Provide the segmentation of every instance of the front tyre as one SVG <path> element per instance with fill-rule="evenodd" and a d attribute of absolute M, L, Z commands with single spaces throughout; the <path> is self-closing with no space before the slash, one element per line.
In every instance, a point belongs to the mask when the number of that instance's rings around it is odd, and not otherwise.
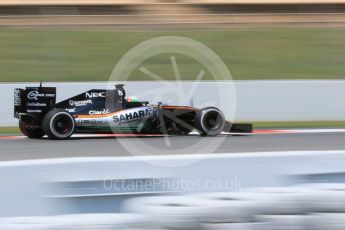
<path fill-rule="evenodd" d="M 50 139 L 67 139 L 74 133 L 75 127 L 75 121 L 72 115 L 66 111 L 62 109 L 53 109 L 46 114 L 43 120 L 42 125 L 44 131 Z"/>
<path fill-rule="evenodd" d="M 224 129 L 226 121 L 225 120 L 224 114 L 218 109 L 214 107 L 206 107 L 206 108 L 199 110 L 196 115 L 195 120 L 195 126 L 201 136 L 216 136 L 222 133 Z"/>
<path fill-rule="evenodd" d="M 34 127 L 31 125 L 27 123 L 19 121 L 19 128 L 22 133 L 26 136 L 32 139 L 38 139 L 42 138 L 45 134 L 42 128 L 38 127 Z"/>

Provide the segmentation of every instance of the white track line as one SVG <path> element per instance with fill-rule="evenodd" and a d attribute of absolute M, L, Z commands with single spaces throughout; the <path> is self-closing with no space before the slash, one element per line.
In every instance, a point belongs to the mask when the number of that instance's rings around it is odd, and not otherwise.
<path fill-rule="evenodd" d="M 344 133 L 345 135 L 345 128 L 340 128 L 342 129 L 280 129 L 260 130 L 256 130 L 255 129 L 253 133 L 234 133 L 224 132 L 221 134 L 226 135 L 268 135 L 289 134 L 303 134 L 324 133 Z M 87 138 L 108 137 L 163 137 L 167 135 L 163 135 L 157 134 L 158 135 L 152 134 L 137 135 L 133 134 L 76 134 L 71 137 L 78 138 Z M 0 134 L 0 140 L 20 139 L 24 139 L 27 137 L 23 136 L 1 136 Z M 198 135 L 198 133 L 196 132 L 192 132 L 188 135 Z"/>
<path fill-rule="evenodd" d="M 153 161 L 170 160 L 186 160 L 209 159 L 239 158 L 283 157 L 314 156 L 319 156 L 324 155 L 328 156 L 333 155 L 345 155 L 345 150 L 329 150 L 325 151 L 285 151 L 263 152 L 255 152 L 233 153 L 203 153 L 197 154 L 175 155 L 166 155 L 144 156 L 136 156 L 100 157 L 78 157 L 64 158 L 42 159 L 26 160 L 10 161 L 6 161 L 0 162 L 0 167 L 22 166 L 45 165 L 53 165 L 71 163 L 79 163 L 84 164 L 84 163 L 121 162 L 125 163 L 129 162 L 140 161 L 145 161 L 149 160 Z"/>

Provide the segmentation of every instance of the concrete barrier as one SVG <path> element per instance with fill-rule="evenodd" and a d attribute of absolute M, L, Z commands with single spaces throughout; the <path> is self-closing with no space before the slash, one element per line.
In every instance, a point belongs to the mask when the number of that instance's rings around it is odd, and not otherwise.
<path fill-rule="evenodd" d="M 102 158 L 78 158 L 5 162 L 0 162 L 0 180 L 2 185 L 0 189 L 0 229 L 56 229 L 83 229 L 87 227 L 94 229 L 153 229 L 157 230 L 172 229 L 190 230 L 211 229 L 267 230 L 284 229 L 292 230 L 327 229 L 344 229 L 344 180 L 336 175 L 344 172 L 345 151 L 298 152 L 275 152 L 228 154 L 196 155 Z M 332 184 L 314 184 L 319 180 L 309 175 L 318 175 L 321 183 L 324 175 L 332 175 L 327 182 Z M 185 166 L 175 167 L 161 167 L 167 164 L 181 165 L 182 161 Z"/>
<path fill-rule="evenodd" d="M 134 157 L 79 158 L 6 162 L 0 162 L 0 180 L 2 184 L 0 191 L 0 202 L 3 207 L 0 211 L 0 217 L 54 215 L 80 213 L 107 213 L 120 212 L 122 203 L 129 198 L 159 194 L 230 192 L 261 187 L 280 187 L 310 183 L 310 175 L 319 175 L 319 178 L 313 178 L 312 182 L 322 181 L 322 175 L 334 175 L 328 179 L 328 183 L 343 183 L 342 178 L 337 177 L 335 173 L 344 173 L 345 151 L 322 151 L 318 152 L 278 152 L 256 153 L 197 155 Z M 287 213 L 291 214 L 292 207 L 287 202 L 297 200 L 292 196 L 281 194 L 285 195 L 283 201 L 275 200 L 266 203 L 273 205 L 280 203 L 290 208 Z M 271 210 L 283 215 L 282 207 L 277 207 Z M 261 191 L 262 194 L 267 194 L 272 198 L 270 191 Z M 179 167 L 166 166 L 168 165 L 184 165 Z M 274 213 L 264 212 L 261 214 L 276 214 Z"/>
<path fill-rule="evenodd" d="M 189 82 L 126 82 L 127 96 L 134 95 L 143 100 L 147 100 L 153 103 L 160 101 L 170 104 L 183 105 L 193 105 L 198 107 L 202 107 L 210 105 L 217 106 L 225 112 L 227 119 L 244 122 L 261 121 L 340 121 L 345 119 L 345 104 L 343 98 L 345 98 L 345 81 L 337 80 L 332 81 L 240 81 L 210 82 L 206 81 L 197 83 Z M 0 84 L 0 95 L 1 101 L 0 112 L 1 116 L 0 121 L 0 126 L 13 126 L 17 125 L 17 120 L 13 118 L 13 89 L 38 84 L 28 83 L 11 83 L 9 84 Z M 103 82 L 84 83 L 47 83 L 43 85 L 57 87 L 57 101 L 62 100 L 92 88 L 106 88 L 109 83 Z M 192 91 L 192 95 L 187 95 Z"/>

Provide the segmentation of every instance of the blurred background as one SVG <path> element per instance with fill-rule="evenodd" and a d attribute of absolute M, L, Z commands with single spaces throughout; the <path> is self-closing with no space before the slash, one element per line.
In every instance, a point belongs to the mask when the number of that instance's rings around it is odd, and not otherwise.
<path fill-rule="evenodd" d="M 279 80 L 274 82 L 266 83 L 250 82 L 248 87 L 238 90 L 238 121 L 254 122 L 257 127 L 345 127 L 342 117 L 345 107 L 336 99 L 342 97 L 343 82 L 336 82 L 332 80 L 343 80 L 345 73 L 345 53 L 343 49 L 345 41 L 345 1 L 341 0 L 216 0 L 76 0 L 0 0 L 0 83 L 31 82 L 89 82 L 109 80 L 114 67 L 123 55 L 136 45 L 150 38 L 167 35 L 189 37 L 204 44 L 217 53 L 226 64 L 231 73 L 228 80 Z M 160 54 L 145 60 L 145 67 L 165 80 L 176 80 L 172 70 L 169 55 Z M 178 62 L 182 80 L 195 80 L 200 70 L 200 62 L 181 55 L 175 55 Z M 153 81 L 151 77 L 139 71 L 134 71 L 130 77 L 116 76 L 116 80 Z M 0 109 L 1 113 L 6 114 L 1 126 L 14 126 L 11 110 Z M 212 76 L 207 71 L 202 80 L 218 80 L 220 76 Z M 287 83 L 280 80 L 309 80 L 304 83 Z M 16 128 L 5 129 L 0 127 L 0 132 L 18 132 Z M 257 105 L 261 106 L 252 111 L 246 108 L 253 108 Z M 310 80 L 329 81 L 321 83 Z M 265 113 L 262 118 L 256 114 Z"/>
<path fill-rule="evenodd" d="M 343 48 L 345 39 L 345 1 L 339 0 L 326 1 L 320 0 L 202 0 L 44 0 L 0 0 L 0 82 L 48 81 L 107 81 L 118 60 L 131 48 L 140 42 L 152 37 L 165 35 L 184 36 L 192 38 L 203 43 L 219 54 L 227 65 L 235 80 L 290 79 L 343 79 L 345 75 L 344 65 L 345 61 Z M 165 79 L 173 79 L 170 63 L 159 56 L 147 61 L 150 67 L 159 71 Z M 182 76 L 184 80 L 192 80 L 196 77 L 197 65 L 193 62 L 184 62 Z M 130 80 L 148 80 L 147 76 L 138 73 Z"/>
<path fill-rule="evenodd" d="M 343 230 L 345 225 L 344 148 L 343 140 L 345 107 L 342 100 L 345 96 L 345 0 L 0 0 L 0 134 L 0 172 L 1 190 L 0 229 L 65 229 L 80 229 L 259 230 Z M 93 87 L 104 87 L 116 64 L 126 52 L 141 42 L 157 36 L 181 36 L 191 38 L 206 45 L 220 56 L 231 72 L 228 81 L 236 80 L 239 121 L 254 122 L 255 128 L 264 127 L 260 134 L 249 137 L 228 137 L 217 151 L 218 153 L 207 158 L 179 149 L 179 156 L 119 157 L 127 154 L 117 140 L 78 138 L 63 143 L 46 140 L 28 140 L 18 135 L 17 121 L 13 117 L 13 89 L 42 81 L 49 86 L 58 86 L 59 99 Z M 145 60 L 144 66 L 165 80 L 176 80 L 168 54 L 155 56 Z M 177 55 L 182 80 L 195 80 L 200 70 L 200 63 L 187 57 Z M 130 80 L 131 93 L 143 88 L 152 89 L 156 82 L 144 84 L 137 82 L 155 80 L 139 71 L 134 71 L 129 80 L 116 75 L 118 81 Z M 332 130 L 285 131 L 271 130 L 271 134 L 265 136 L 268 127 L 308 127 L 336 127 Z M 161 166 L 175 162 L 182 164 L 194 159 L 197 163 L 175 168 Z M 206 73 L 203 80 L 213 80 L 205 83 L 227 85 L 215 80 L 219 78 Z M 199 149 L 200 153 L 211 141 L 205 137 Z M 147 142 L 158 143 L 162 139 L 147 138 Z M 130 147 L 134 139 L 124 139 Z M 209 94 L 205 90 L 200 93 L 207 98 Z M 191 145 L 188 139 L 183 137 L 186 144 Z M 201 140 L 194 136 L 191 142 Z"/>

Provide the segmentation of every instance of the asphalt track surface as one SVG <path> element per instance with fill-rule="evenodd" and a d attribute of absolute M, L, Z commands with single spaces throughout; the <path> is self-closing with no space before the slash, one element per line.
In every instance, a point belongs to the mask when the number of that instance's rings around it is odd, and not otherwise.
<path fill-rule="evenodd" d="M 211 146 L 215 148 L 215 153 L 232 153 L 255 152 L 280 151 L 294 151 L 331 150 L 345 150 L 345 132 L 339 133 L 326 133 L 272 134 L 245 136 L 202 137 L 196 136 L 190 136 L 186 137 L 176 136 L 167 138 L 161 137 L 143 137 L 139 138 L 135 137 L 105 137 L 91 138 L 79 137 L 68 140 L 60 141 L 56 141 L 44 139 L 38 140 L 33 140 L 24 138 L 18 139 L 0 139 L 0 161 L 59 158 L 66 157 L 75 157 L 130 156 L 134 146 L 143 151 L 135 151 L 139 155 L 158 155 L 181 154 L 190 154 L 205 153 L 205 149 Z M 151 148 L 149 152 L 143 147 L 147 146 Z"/>

